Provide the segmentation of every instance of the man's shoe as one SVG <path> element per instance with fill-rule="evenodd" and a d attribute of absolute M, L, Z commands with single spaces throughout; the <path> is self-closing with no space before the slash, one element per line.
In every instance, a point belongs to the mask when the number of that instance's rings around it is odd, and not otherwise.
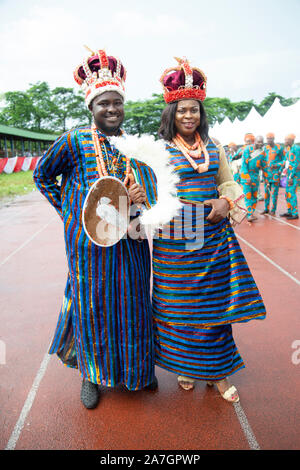
<path fill-rule="evenodd" d="M 157 389 L 158 387 L 158 381 L 155 375 L 153 382 L 147 386 L 143 388 L 145 389 L 143 390 L 149 390 L 153 391 Z"/>
<path fill-rule="evenodd" d="M 100 393 L 98 385 L 88 381 L 88 380 L 84 379 L 82 383 L 81 394 L 81 400 L 84 406 L 88 409 L 92 409 L 96 407 L 99 401 Z"/>
<path fill-rule="evenodd" d="M 285 212 L 287 213 L 284 213 L 280 214 L 280 217 L 288 217 L 292 214 Z"/>
<path fill-rule="evenodd" d="M 299 216 L 297 215 L 294 216 L 289 214 L 289 215 L 285 217 L 289 220 L 292 220 L 299 219 Z"/>
<path fill-rule="evenodd" d="M 261 214 L 268 214 L 269 212 L 270 211 L 266 209 L 262 211 L 261 210 Z"/>

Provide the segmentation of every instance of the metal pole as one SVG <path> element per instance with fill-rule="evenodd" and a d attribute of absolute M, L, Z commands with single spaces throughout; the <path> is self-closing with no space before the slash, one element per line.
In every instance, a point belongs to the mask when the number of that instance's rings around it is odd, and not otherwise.
<path fill-rule="evenodd" d="M 4 143 L 5 153 L 5 157 L 8 158 L 8 152 L 7 143 L 7 139 L 5 135 L 4 138 Z"/>

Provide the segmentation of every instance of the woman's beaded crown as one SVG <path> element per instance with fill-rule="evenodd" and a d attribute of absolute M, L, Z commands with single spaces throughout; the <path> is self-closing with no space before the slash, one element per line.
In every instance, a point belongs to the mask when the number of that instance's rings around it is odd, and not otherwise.
<path fill-rule="evenodd" d="M 95 53 L 92 50 L 89 57 L 85 58 L 81 64 L 77 66 L 73 74 L 76 83 L 80 85 L 85 92 L 85 100 L 87 107 L 97 95 L 107 91 L 116 91 L 125 99 L 125 90 L 124 83 L 126 79 L 126 70 L 118 58 L 110 56 L 107 56 L 104 50 L 100 50 Z"/>
<path fill-rule="evenodd" d="M 175 57 L 179 65 L 165 70 L 160 79 L 164 92 L 164 99 L 167 104 L 182 99 L 196 99 L 202 101 L 206 98 L 206 87 L 207 79 L 203 71 L 195 67 L 191 67 L 188 61 L 185 57 L 182 59 Z"/>

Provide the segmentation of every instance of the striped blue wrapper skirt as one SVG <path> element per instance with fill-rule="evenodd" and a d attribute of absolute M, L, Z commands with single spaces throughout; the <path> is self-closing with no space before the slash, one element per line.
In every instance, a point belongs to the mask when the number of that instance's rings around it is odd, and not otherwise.
<path fill-rule="evenodd" d="M 156 364 L 161 367 L 177 374 L 186 376 L 200 380 L 210 380 L 214 381 L 221 380 L 245 367 L 244 363 L 236 347 L 232 334 L 232 328 L 230 324 L 211 327 L 204 327 L 194 328 L 167 324 L 163 322 L 157 321 L 155 325 L 155 340 Z"/>

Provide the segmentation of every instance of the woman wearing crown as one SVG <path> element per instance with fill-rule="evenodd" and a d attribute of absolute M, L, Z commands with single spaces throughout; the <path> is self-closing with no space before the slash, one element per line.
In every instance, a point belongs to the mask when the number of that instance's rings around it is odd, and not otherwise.
<path fill-rule="evenodd" d="M 161 79 L 164 91 L 164 98 L 167 105 L 163 112 L 159 132 L 170 155 L 170 163 L 179 177 L 177 194 L 183 204 L 181 217 L 173 219 L 153 240 L 153 307 L 155 331 L 156 364 L 161 367 L 177 374 L 180 386 L 186 390 L 193 389 L 195 380 L 205 380 L 209 386 L 215 384 L 224 399 L 234 403 L 240 399 L 236 389 L 227 378 L 245 366 L 237 349 L 232 334 L 232 323 L 265 318 L 265 307 L 234 233 L 231 222 L 239 223 L 246 215 L 242 189 L 234 180 L 221 145 L 209 137 L 205 110 L 202 103 L 206 95 L 206 77 L 200 69 L 190 67 L 186 59 L 177 59 L 179 66 L 165 71 Z M 192 228 L 193 237 L 185 232 L 186 227 Z"/>

